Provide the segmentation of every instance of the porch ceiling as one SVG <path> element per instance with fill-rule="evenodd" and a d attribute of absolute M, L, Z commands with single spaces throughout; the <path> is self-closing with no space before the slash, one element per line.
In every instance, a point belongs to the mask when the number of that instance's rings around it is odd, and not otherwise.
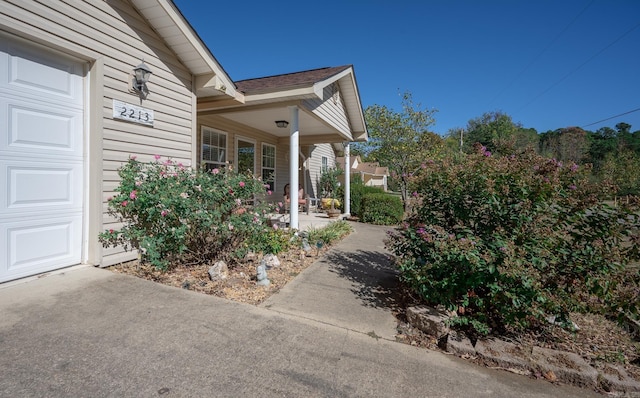
<path fill-rule="evenodd" d="M 272 105 L 267 107 L 263 106 L 202 112 L 201 115 L 214 114 L 232 121 L 261 131 L 270 135 L 278 137 L 279 141 L 288 142 L 290 134 L 290 125 L 285 128 L 281 128 L 277 127 L 275 121 L 280 120 L 284 120 L 290 123 L 290 111 L 289 106 L 294 105 L 292 102 L 285 105 Z M 302 106 L 298 106 L 299 110 L 299 137 L 301 145 L 321 143 L 337 143 L 351 140 L 351 137 L 347 137 L 324 121 L 312 113 L 307 110 Z"/>

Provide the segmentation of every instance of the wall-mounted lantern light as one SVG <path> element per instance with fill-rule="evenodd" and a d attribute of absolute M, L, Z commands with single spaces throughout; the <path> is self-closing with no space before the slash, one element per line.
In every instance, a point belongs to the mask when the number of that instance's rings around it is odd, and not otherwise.
<path fill-rule="evenodd" d="M 285 128 L 287 127 L 289 123 L 287 121 L 283 120 L 278 120 L 274 122 L 276 123 L 277 127 L 281 128 Z"/>
<path fill-rule="evenodd" d="M 149 91 L 146 85 L 152 72 L 144 63 L 144 59 L 137 67 L 133 69 L 134 71 L 133 87 L 135 91 L 139 94 L 141 100 L 145 99 L 149 93 Z"/>

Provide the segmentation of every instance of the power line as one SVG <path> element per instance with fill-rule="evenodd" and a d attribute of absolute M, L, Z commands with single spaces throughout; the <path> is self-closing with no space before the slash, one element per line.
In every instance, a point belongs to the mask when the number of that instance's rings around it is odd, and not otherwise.
<path fill-rule="evenodd" d="M 563 77 L 548 88 L 539 94 L 526 104 L 517 111 L 519 112 L 525 108 L 548 92 L 570 76 L 571 75 L 576 72 L 588 63 L 594 59 L 616 43 L 639 27 L 640 27 L 640 22 L 617 38 L 584 62 L 574 69 L 568 73 Z"/>
<path fill-rule="evenodd" d="M 582 128 L 588 127 L 606 121 L 625 115 L 639 111 L 640 111 L 640 108 L 636 108 L 636 109 L 631 110 L 620 114 L 603 119 L 589 124 L 583 125 Z"/>
<path fill-rule="evenodd" d="M 564 34 L 595 1 L 596 0 L 590 0 L 592 1 L 586 5 L 578 15 L 574 17 L 572 21 L 568 24 L 565 27 L 547 46 L 530 61 L 528 65 L 501 90 L 490 102 L 491 105 L 494 102 L 518 80 L 539 58 Z"/>

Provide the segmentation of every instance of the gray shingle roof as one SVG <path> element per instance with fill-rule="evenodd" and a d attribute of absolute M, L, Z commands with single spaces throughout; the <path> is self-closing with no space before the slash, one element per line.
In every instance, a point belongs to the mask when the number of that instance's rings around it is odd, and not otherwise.
<path fill-rule="evenodd" d="M 305 86 L 310 86 L 333 76 L 351 67 L 351 65 L 345 65 L 345 66 L 321 68 L 312 70 L 291 73 L 252 79 L 243 80 L 235 82 L 237 89 L 245 93 L 264 91 L 268 91 L 276 89 L 281 90 L 281 89 Z"/>

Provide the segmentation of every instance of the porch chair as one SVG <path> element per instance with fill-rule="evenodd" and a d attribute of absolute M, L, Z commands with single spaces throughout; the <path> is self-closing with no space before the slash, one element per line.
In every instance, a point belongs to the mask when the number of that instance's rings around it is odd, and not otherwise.
<path fill-rule="evenodd" d="M 298 195 L 298 211 L 302 211 L 308 214 L 309 210 L 309 195 L 305 195 L 304 190 L 301 186 L 299 186 Z M 284 188 L 284 195 L 283 199 L 284 209 L 286 213 L 288 213 L 291 205 L 290 195 L 289 188 L 289 184 L 286 184 Z"/>

